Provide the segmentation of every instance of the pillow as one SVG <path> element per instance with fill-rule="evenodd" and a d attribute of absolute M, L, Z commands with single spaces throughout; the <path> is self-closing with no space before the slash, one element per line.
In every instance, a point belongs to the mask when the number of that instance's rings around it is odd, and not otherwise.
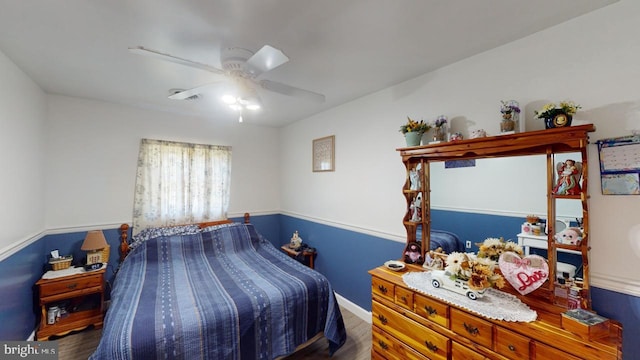
<path fill-rule="evenodd" d="M 129 245 L 130 251 L 134 249 L 146 241 L 155 238 L 162 236 L 180 235 L 195 234 L 201 231 L 198 225 L 182 225 L 180 226 L 162 227 L 154 228 L 150 228 L 144 229 L 137 234 L 133 236 Z"/>
<path fill-rule="evenodd" d="M 214 225 L 203 228 L 200 231 L 204 233 L 205 232 L 209 232 L 222 228 L 226 227 L 235 226 L 239 224 L 240 223 L 226 223 L 224 224 Z"/>

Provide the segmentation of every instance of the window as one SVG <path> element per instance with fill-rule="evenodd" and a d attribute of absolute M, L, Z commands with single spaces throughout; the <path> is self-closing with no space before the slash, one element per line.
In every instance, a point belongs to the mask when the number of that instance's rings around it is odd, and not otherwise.
<path fill-rule="evenodd" d="M 226 218 L 229 203 L 231 159 L 231 147 L 223 146 L 194 144 L 156 140 L 142 139 L 139 152 L 134 199 L 133 224 L 134 234 L 147 227 L 166 226 L 198 222 Z"/>

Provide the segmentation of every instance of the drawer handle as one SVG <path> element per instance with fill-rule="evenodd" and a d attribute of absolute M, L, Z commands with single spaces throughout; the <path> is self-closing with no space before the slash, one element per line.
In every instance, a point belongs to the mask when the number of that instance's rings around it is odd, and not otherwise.
<path fill-rule="evenodd" d="M 71 284 L 67 285 L 67 288 L 72 290 L 76 288 L 78 284 L 76 283 Z"/>
<path fill-rule="evenodd" d="M 379 340 L 379 344 L 382 349 L 384 350 L 388 350 L 388 345 L 381 340 Z"/>
<path fill-rule="evenodd" d="M 471 335 L 475 336 L 479 334 L 479 332 L 478 328 L 468 324 L 465 321 L 463 324 L 466 331 Z"/>
<path fill-rule="evenodd" d="M 406 296 L 401 296 L 401 301 L 405 303 L 405 304 L 407 303 L 407 299 Z"/>
<path fill-rule="evenodd" d="M 515 346 L 511 344 L 509 346 L 508 344 L 508 349 L 513 352 L 517 351 L 516 350 Z"/>
<path fill-rule="evenodd" d="M 424 308 L 427 313 L 431 316 L 437 315 L 437 310 L 433 308 L 430 306 L 425 306 Z"/>
<path fill-rule="evenodd" d="M 378 314 L 378 318 L 384 326 L 385 325 L 386 325 L 388 321 L 388 319 L 381 314 L 379 316 Z"/>
<path fill-rule="evenodd" d="M 378 285 L 378 289 L 383 293 L 386 294 L 388 290 L 387 289 L 387 288 L 382 285 Z"/>
<path fill-rule="evenodd" d="M 431 351 L 435 353 L 437 353 L 438 349 L 437 345 L 436 345 L 431 342 L 427 340 L 425 343 L 426 347 Z"/>

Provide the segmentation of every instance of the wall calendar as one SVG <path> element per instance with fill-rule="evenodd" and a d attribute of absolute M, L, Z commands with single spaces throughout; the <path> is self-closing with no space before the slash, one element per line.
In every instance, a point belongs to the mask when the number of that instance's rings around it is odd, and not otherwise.
<path fill-rule="evenodd" d="M 616 138 L 597 140 L 600 161 L 601 181 L 602 191 L 603 195 L 640 195 L 640 137 L 635 136 Z"/>

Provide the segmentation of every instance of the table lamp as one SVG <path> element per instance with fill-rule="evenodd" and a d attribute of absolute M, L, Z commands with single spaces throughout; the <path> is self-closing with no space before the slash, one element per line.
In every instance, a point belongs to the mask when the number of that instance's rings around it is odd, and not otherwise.
<path fill-rule="evenodd" d="M 80 250 L 87 251 L 87 260 L 86 264 L 88 265 L 100 263 L 108 259 L 102 259 L 102 250 L 108 246 L 102 230 L 96 230 L 94 231 L 89 231 L 86 236 Z"/>

